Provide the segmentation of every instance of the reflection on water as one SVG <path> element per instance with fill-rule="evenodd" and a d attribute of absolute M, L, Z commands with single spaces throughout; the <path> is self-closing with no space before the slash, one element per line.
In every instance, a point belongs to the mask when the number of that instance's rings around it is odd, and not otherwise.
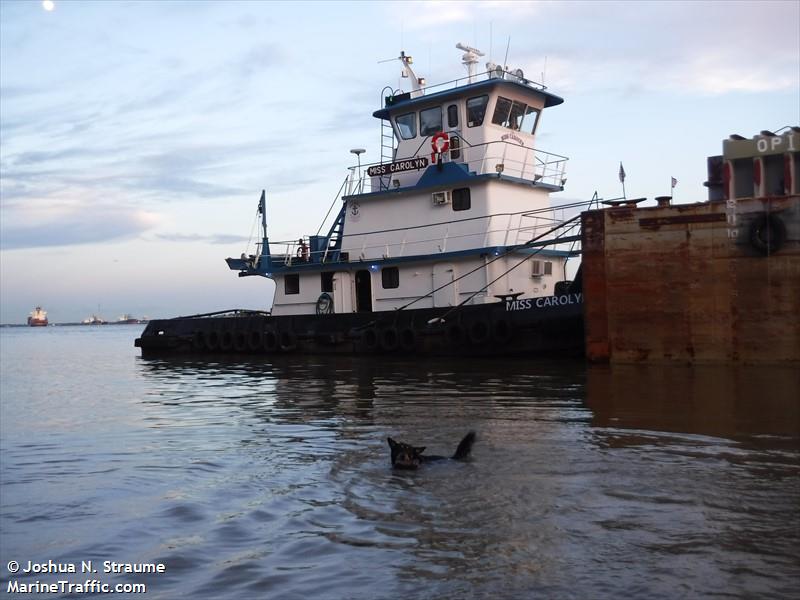
<path fill-rule="evenodd" d="M 65 329 L 42 346 L 27 332 L 3 333 L 0 570 L 10 560 L 165 562 L 167 574 L 146 576 L 149 597 L 394 598 L 549 597 L 794 597 L 800 570 L 800 381 L 795 370 L 775 368 L 586 367 L 583 363 L 533 363 L 526 361 L 399 361 L 324 357 L 226 361 L 142 360 L 130 348 L 130 340 L 119 331 L 87 336 Z M 435 463 L 411 473 L 391 471 L 386 436 L 426 446 L 429 454 L 450 454 L 469 428 L 479 435 L 471 461 Z M 48 377 L 30 373 L 33 362 L 49 371 Z M 5 589 L 10 575 L 2 569 L 0 582 Z"/>
<path fill-rule="evenodd" d="M 588 369 L 586 403 L 593 413 L 593 426 L 681 432 L 737 439 L 749 436 L 768 435 L 796 438 L 800 429 L 800 371 L 795 367 L 743 366 L 736 367 L 722 366 L 623 366 L 610 367 L 594 366 Z"/>

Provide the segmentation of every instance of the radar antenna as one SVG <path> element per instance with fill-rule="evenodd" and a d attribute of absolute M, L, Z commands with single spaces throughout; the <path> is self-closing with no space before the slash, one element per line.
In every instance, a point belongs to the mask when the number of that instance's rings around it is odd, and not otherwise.
<path fill-rule="evenodd" d="M 462 62 L 468 70 L 468 79 L 469 83 L 472 83 L 476 73 L 475 65 L 479 64 L 479 57 L 484 56 L 484 53 L 477 49 L 461 43 L 457 43 L 456 48 L 465 52 L 462 57 Z"/>

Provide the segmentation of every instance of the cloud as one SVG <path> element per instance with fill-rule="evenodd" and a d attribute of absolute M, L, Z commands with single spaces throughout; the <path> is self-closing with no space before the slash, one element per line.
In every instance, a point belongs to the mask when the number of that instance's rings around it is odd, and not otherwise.
<path fill-rule="evenodd" d="M 487 24 L 493 19 L 499 22 L 511 22 L 526 18 L 531 18 L 543 11 L 545 7 L 541 2 L 528 2 L 516 0 L 484 0 L 482 1 L 452 1 L 440 2 L 418 1 L 405 4 L 408 8 L 405 12 L 410 15 L 419 15 L 421 18 L 411 18 L 403 22 L 404 27 L 410 30 L 430 30 L 440 28 L 444 26 L 478 22 Z M 386 9 L 392 12 L 392 18 L 396 19 L 396 6 L 391 6 Z"/>
<path fill-rule="evenodd" d="M 539 80 L 547 55 L 547 84 L 560 91 L 676 92 L 685 95 L 712 96 L 730 93 L 763 93 L 793 91 L 800 87 L 800 31 L 797 26 L 800 15 L 800 3 L 794 2 L 521 2 L 457 2 L 411 3 L 409 13 L 425 17 L 402 22 L 405 29 L 416 34 L 416 42 L 423 41 L 435 30 L 440 37 L 450 37 L 480 48 L 499 63 L 510 40 L 509 65 L 522 67 L 533 80 Z"/>
<path fill-rule="evenodd" d="M 55 202 L 44 206 L 40 203 L 37 207 L 23 206 L 4 209 L 0 240 L 0 247 L 6 250 L 53 246 L 63 246 L 114 241 L 134 237 L 155 226 L 158 220 L 156 215 L 131 207 L 120 207 L 85 203 Z"/>
<path fill-rule="evenodd" d="M 264 76 L 264 69 L 285 63 L 286 60 L 279 46 L 275 44 L 264 43 L 247 50 L 238 57 L 232 60 L 230 64 L 239 74 L 248 79 L 255 76 Z"/>
<path fill-rule="evenodd" d="M 155 234 L 156 238 L 163 241 L 192 243 L 201 242 L 205 244 L 210 244 L 221 245 L 246 243 L 250 241 L 247 237 L 238 235 L 226 234 L 208 234 L 210 235 L 194 234 L 164 233 Z"/>

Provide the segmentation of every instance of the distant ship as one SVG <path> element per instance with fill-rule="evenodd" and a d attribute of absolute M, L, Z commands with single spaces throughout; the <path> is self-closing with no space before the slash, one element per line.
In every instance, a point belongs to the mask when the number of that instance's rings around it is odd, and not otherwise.
<path fill-rule="evenodd" d="M 27 319 L 27 324 L 32 327 L 44 327 L 48 325 L 47 313 L 38 305 L 33 312 L 31 312 Z"/>
<path fill-rule="evenodd" d="M 83 320 L 81 324 L 88 325 L 101 325 L 106 324 L 106 321 L 94 314 L 89 317 Z"/>
<path fill-rule="evenodd" d="M 116 324 L 140 324 L 144 322 L 142 319 L 139 319 L 129 314 L 124 314 L 117 319 Z"/>

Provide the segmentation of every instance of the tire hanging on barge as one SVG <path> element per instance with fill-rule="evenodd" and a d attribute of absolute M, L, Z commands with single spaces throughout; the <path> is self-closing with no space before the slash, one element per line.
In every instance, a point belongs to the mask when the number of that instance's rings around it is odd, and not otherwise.
<path fill-rule="evenodd" d="M 774 254 L 780 250 L 786 238 L 786 227 L 782 219 L 776 215 L 767 213 L 760 216 L 753 221 L 749 228 L 749 240 L 752 247 L 760 253 L 764 255 Z"/>

